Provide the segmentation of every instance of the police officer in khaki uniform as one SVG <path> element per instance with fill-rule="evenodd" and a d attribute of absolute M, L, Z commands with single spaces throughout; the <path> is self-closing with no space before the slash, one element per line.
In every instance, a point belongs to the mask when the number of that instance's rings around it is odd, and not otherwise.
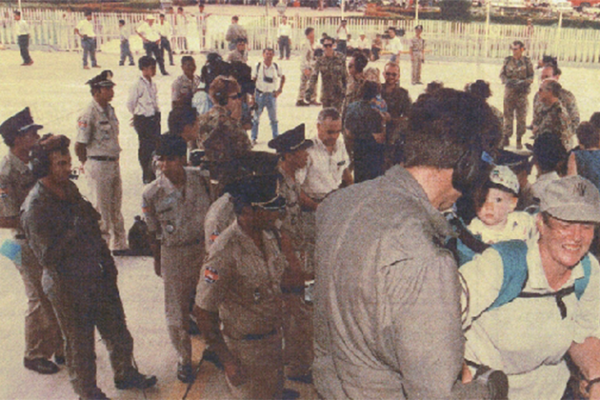
<path fill-rule="evenodd" d="M 13 260 L 22 277 L 28 302 L 25 318 L 25 343 L 24 366 L 28 369 L 44 374 L 53 374 L 60 370 L 50 359 L 54 354 L 57 363 L 64 364 L 64 356 L 62 336 L 52 306 L 43 291 L 41 282 L 42 269 L 25 239 L 25 235 L 19 223 L 19 209 L 30 190 L 35 185 L 36 179 L 27 164 L 30 162 L 30 150 L 39 138 L 38 131 L 42 126 L 34 123 L 28 107 L 5 121 L 0 127 L 0 133 L 10 150 L 0 164 L 0 227 L 12 230 L 16 244 L 20 249 L 20 255 Z"/>
<path fill-rule="evenodd" d="M 107 399 L 106 395 L 97 387 L 96 375 L 95 330 L 97 328 L 107 348 L 114 375 L 114 382 L 117 389 L 139 388 L 144 389 L 156 385 L 157 377 L 140 374 L 133 362 L 133 340 L 126 324 L 126 319 L 117 284 L 117 269 L 106 243 L 102 238 L 98 223 L 100 216 L 82 196 L 74 183 L 70 181 L 71 169 L 71 156 L 69 150 L 69 139 L 62 135 L 55 136 L 50 134 L 43 137 L 32 150 L 31 162 L 34 175 L 39 178 L 23 204 L 21 214 L 21 223 L 32 250 L 43 268 L 43 289 L 52 304 L 65 339 L 67 365 L 72 386 L 81 399 Z"/>
<path fill-rule="evenodd" d="M 424 61 L 425 41 L 421 36 L 423 29 L 423 25 L 417 25 L 415 28 L 415 37 L 411 38 L 409 50 L 411 57 L 412 72 L 411 79 L 413 85 L 422 84 L 421 77 L 422 65 Z"/>
<path fill-rule="evenodd" d="M 210 249 L 202 271 L 202 278 L 197 289 L 195 313 L 200 329 L 208 343 L 222 361 L 232 397 L 252 399 L 282 399 L 284 380 L 283 372 L 282 325 L 283 302 L 281 288 L 286 262 L 279 243 L 280 239 L 275 224 L 285 206 L 285 199 L 277 194 L 277 176 L 266 176 L 249 176 L 230 186 L 230 192 L 233 197 L 236 221 L 220 235 Z"/>
<path fill-rule="evenodd" d="M 313 359 L 313 346 L 312 306 L 305 302 L 304 294 L 305 282 L 314 279 L 314 273 L 307 273 L 306 264 L 306 250 L 300 202 L 301 193 L 300 184 L 295 180 L 296 172 L 307 166 L 308 156 L 306 149 L 312 146 L 314 142 L 305 139 L 305 126 L 302 124 L 268 142 L 269 147 L 275 149 L 280 158 L 279 171 L 282 177 L 280 181 L 279 192 L 286 200 L 286 214 L 282 221 L 281 230 L 283 251 L 286 255 L 290 269 L 289 279 L 283 283 L 282 288 L 284 303 L 283 331 L 285 340 L 284 359 L 286 366 L 286 375 L 289 379 L 309 383 L 313 383 L 310 371 Z"/>
<path fill-rule="evenodd" d="M 513 131 L 513 120 L 516 113 L 517 125 L 517 149 L 522 149 L 522 137 L 525 133 L 526 127 L 526 119 L 528 103 L 527 97 L 530 91 L 530 86 L 533 82 L 534 70 L 529 57 L 522 55 L 525 50 L 524 44 L 520 41 L 514 41 L 511 47 L 514 56 L 506 57 L 500 76 L 502 82 L 505 86 L 504 105 L 504 138 L 503 145 L 507 146 L 512 135 Z"/>
<path fill-rule="evenodd" d="M 346 66 L 345 55 L 334 51 L 333 47 L 335 40 L 330 37 L 326 37 L 320 40 L 325 52 L 322 57 L 318 58 L 313 68 L 309 83 L 309 87 L 306 91 L 305 96 L 305 101 L 310 102 L 316 90 L 316 86 L 319 74 L 321 74 L 322 85 L 321 86 L 321 100 L 323 108 L 334 107 L 340 112 L 342 111 L 342 106 L 346 92 L 346 88 L 348 77 L 348 72 Z"/>
<path fill-rule="evenodd" d="M 119 158 L 121 150 L 118 137 L 119 133 L 119 123 L 114 109 L 110 103 L 114 95 L 114 83 L 103 73 L 86 82 L 90 85 L 93 100 L 78 118 L 78 133 L 75 145 L 75 151 L 78 158 L 85 169 L 92 203 L 101 216 L 100 226 L 103 237 L 109 245 L 112 235 L 112 248 L 117 251 L 127 250 L 126 236 L 121 208 L 122 202 L 122 183 L 120 171 Z"/>
<path fill-rule="evenodd" d="M 204 257 L 204 219 L 210 204 L 208 181 L 199 168 L 186 167 L 187 144 L 180 136 L 169 134 L 162 136 L 157 152 L 161 174 L 157 179 L 145 187 L 143 194 L 143 210 L 150 234 L 156 238 L 152 246 L 155 259 L 155 273 L 163 278 L 165 291 L 165 310 L 169 335 L 178 355 L 177 376 L 180 381 L 188 383 L 193 380 L 191 339 L 188 332 L 190 323 L 190 310 Z"/>

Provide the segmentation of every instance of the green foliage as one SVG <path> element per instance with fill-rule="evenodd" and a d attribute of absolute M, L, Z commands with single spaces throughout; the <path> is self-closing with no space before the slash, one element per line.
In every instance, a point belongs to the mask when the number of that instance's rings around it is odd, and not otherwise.
<path fill-rule="evenodd" d="M 470 8 L 472 3 L 468 0 L 442 0 L 439 4 L 441 12 L 441 17 L 445 20 L 464 21 L 468 21 L 471 19 Z"/>

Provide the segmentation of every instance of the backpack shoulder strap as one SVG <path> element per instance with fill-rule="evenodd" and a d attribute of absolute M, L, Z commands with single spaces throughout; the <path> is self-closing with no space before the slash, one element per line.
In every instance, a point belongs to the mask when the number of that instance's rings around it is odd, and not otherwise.
<path fill-rule="evenodd" d="M 574 284 L 574 290 L 578 300 L 580 299 L 584 292 L 589 282 L 591 274 L 591 262 L 589 254 L 583 258 L 581 262 L 584 272 L 584 277 L 576 280 Z"/>
<path fill-rule="evenodd" d="M 258 77 L 258 73 L 260 69 L 261 63 L 262 62 L 258 62 L 256 68 L 256 74 Z"/>
<path fill-rule="evenodd" d="M 510 240 L 512 241 L 500 242 L 491 246 L 500 254 L 503 264 L 503 282 L 498 296 L 492 305 L 488 309 L 497 308 L 512 301 L 519 296 L 528 278 L 528 272 L 526 256 L 527 256 L 527 246 L 525 242 L 520 240 Z"/>

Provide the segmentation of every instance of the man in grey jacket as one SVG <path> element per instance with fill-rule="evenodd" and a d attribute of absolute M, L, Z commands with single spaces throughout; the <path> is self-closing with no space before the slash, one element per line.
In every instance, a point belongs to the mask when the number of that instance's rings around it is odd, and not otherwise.
<path fill-rule="evenodd" d="M 337 191 L 323 201 L 317 211 L 317 256 L 315 298 L 315 357 L 313 372 L 316 387 L 323 398 L 424 398 L 428 399 L 497 397 L 498 393 L 491 393 L 490 387 L 480 380 L 467 385 L 456 383 L 463 363 L 464 346 L 460 302 L 461 287 L 455 259 L 442 243 L 452 232 L 440 211 L 447 209 L 488 171 L 482 159 L 482 152 L 500 141 L 500 126 L 487 105 L 467 93 L 444 89 L 435 95 L 423 96 L 414 106 L 410 121 L 411 129 L 406 138 L 404 167 L 394 166 L 384 176 Z"/>

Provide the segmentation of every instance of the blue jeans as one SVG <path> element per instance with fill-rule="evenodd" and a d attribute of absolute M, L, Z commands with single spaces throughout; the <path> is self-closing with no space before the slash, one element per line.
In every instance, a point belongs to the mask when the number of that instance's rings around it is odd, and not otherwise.
<path fill-rule="evenodd" d="M 133 56 L 130 49 L 129 41 L 127 40 L 123 40 L 122 42 L 121 40 L 120 51 L 121 49 L 119 65 L 123 65 L 126 58 L 127 58 L 128 56 L 130 65 L 134 65 L 134 61 Z"/>
<path fill-rule="evenodd" d="M 96 53 L 96 38 L 85 37 L 81 39 L 81 43 L 83 50 L 83 65 L 84 67 L 88 65 L 87 57 L 89 53 L 89 57 L 91 61 L 92 67 L 94 67 L 97 65 L 95 51 Z"/>
<path fill-rule="evenodd" d="M 266 106 L 268 114 L 270 120 L 273 138 L 278 137 L 277 105 L 277 100 L 272 92 L 262 92 L 255 91 L 255 100 L 257 107 L 254 114 L 252 130 L 251 131 L 251 136 L 252 140 L 257 140 L 260 116 Z"/>

